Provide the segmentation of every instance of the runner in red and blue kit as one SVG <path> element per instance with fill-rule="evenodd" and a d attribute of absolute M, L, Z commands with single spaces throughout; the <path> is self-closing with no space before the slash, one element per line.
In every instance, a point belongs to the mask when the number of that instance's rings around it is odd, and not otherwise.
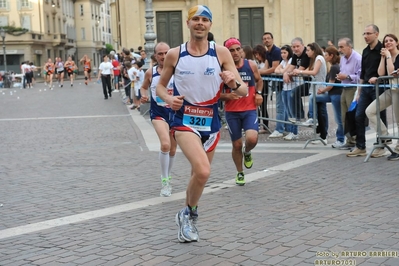
<path fill-rule="evenodd" d="M 224 42 L 225 47 L 229 49 L 231 55 L 242 80 L 248 85 L 248 95 L 240 97 L 228 87 L 223 85 L 224 91 L 221 95 L 221 100 L 225 100 L 225 116 L 233 146 L 232 151 L 232 157 L 237 169 L 236 182 L 237 185 L 245 185 L 245 180 L 243 170 L 243 154 L 244 156 L 244 167 L 251 168 L 253 164 L 251 150 L 257 145 L 258 135 L 258 124 L 257 105 L 261 104 L 263 100 L 262 95 L 263 82 L 260 76 L 257 66 L 253 61 L 249 61 L 241 57 L 241 44 L 237 38 L 230 38 Z M 243 149 L 242 130 L 245 130 L 245 145 Z"/>

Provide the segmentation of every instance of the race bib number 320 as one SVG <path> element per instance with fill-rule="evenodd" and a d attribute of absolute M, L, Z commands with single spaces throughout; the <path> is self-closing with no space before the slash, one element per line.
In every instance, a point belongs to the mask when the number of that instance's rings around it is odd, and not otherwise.
<path fill-rule="evenodd" d="M 184 109 L 183 121 L 183 125 L 188 126 L 195 129 L 199 131 L 210 131 L 211 129 L 212 120 L 213 116 L 213 110 L 212 108 L 193 106 L 185 106 Z"/>

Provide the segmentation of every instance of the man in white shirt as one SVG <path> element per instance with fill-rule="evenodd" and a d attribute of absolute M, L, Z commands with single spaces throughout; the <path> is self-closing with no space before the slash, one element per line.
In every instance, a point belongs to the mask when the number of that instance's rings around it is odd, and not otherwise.
<path fill-rule="evenodd" d="M 104 55 L 103 60 L 99 67 L 98 80 L 99 81 L 101 77 L 104 96 L 105 101 L 107 99 L 109 94 L 109 97 L 113 97 L 112 96 L 111 78 L 113 78 L 113 68 L 112 64 L 109 60 L 108 55 Z M 108 95 L 107 93 L 107 87 L 108 88 Z"/>

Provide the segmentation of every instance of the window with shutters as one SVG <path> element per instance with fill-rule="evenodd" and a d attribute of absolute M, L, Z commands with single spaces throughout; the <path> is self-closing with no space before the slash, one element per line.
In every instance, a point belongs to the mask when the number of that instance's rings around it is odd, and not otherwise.
<path fill-rule="evenodd" d="M 24 8 L 30 8 L 30 1 L 28 0 L 20 0 L 21 2 L 21 7 Z"/>
<path fill-rule="evenodd" d="M 253 47 L 258 44 L 259 44 L 264 32 L 264 8 L 239 8 L 239 37 L 242 45 L 249 45 Z"/>
<path fill-rule="evenodd" d="M 31 28 L 31 16 L 29 15 L 23 15 L 22 18 L 22 28 L 28 29 L 30 32 Z"/>
<path fill-rule="evenodd" d="M 0 16 L 0 26 L 8 26 L 8 16 Z"/>
<path fill-rule="evenodd" d="M 183 41 L 182 25 L 183 25 L 182 19 L 182 15 L 181 11 L 162 11 L 156 12 L 156 19 L 157 43 L 162 41 L 168 43 L 170 47 L 175 47 L 180 45 Z"/>
<path fill-rule="evenodd" d="M 314 0 L 315 20 L 315 39 L 317 43 L 321 46 L 327 46 L 327 41 L 331 39 L 336 47 L 337 43 L 340 38 L 347 37 L 353 40 L 353 27 L 352 0 L 336 0 L 332 1 L 318 0 Z"/>
<path fill-rule="evenodd" d="M 0 9 L 8 9 L 8 0 L 0 0 Z"/>

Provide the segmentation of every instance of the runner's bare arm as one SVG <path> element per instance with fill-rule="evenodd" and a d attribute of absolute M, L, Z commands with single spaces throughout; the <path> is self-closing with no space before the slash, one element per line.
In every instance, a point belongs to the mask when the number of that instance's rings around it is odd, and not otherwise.
<path fill-rule="evenodd" d="M 141 102 L 143 103 L 148 102 L 149 98 L 148 93 L 148 89 L 150 85 L 152 73 L 152 68 L 149 68 L 145 73 L 144 81 L 143 81 L 141 89 L 140 87 L 141 98 Z"/>
<path fill-rule="evenodd" d="M 168 51 L 165 58 L 163 67 L 159 82 L 157 85 L 156 92 L 159 97 L 163 100 L 170 106 L 172 110 L 178 110 L 183 105 L 183 101 L 184 95 L 178 96 L 169 95 L 167 91 L 167 85 L 173 74 L 175 66 L 177 62 L 180 48 L 176 47 Z"/>
<path fill-rule="evenodd" d="M 242 81 L 242 80 L 237 70 L 233 60 L 229 51 L 227 48 L 219 45 L 216 45 L 216 50 L 223 70 L 224 70 L 220 75 L 224 83 L 231 88 L 234 89 L 235 93 L 240 96 L 244 96 L 247 95 L 248 91 L 248 87 L 246 83 Z M 236 85 L 236 81 L 237 81 L 242 85 L 236 90 L 235 90 L 237 86 Z"/>

